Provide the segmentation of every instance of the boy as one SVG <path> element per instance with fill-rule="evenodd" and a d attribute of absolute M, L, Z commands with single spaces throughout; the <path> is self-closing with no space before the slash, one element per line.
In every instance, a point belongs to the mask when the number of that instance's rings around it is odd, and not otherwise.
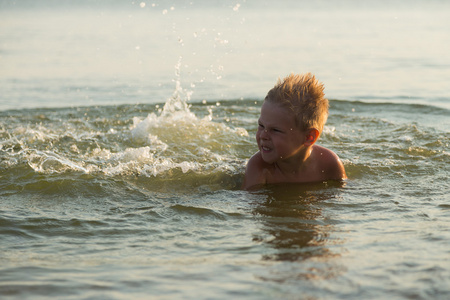
<path fill-rule="evenodd" d="M 269 91 L 262 106 L 256 136 L 259 151 L 251 157 L 247 164 L 243 186 L 245 190 L 259 185 L 286 182 L 296 183 L 313 182 L 331 180 L 342 180 L 347 178 L 343 164 L 333 151 L 315 144 L 321 133 L 328 116 L 328 100 L 324 98 L 323 85 L 317 81 L 314 75 L 309 73 L 302 75 L 289 75 L 283 81 L 279 80 L 277 84 Z"/>

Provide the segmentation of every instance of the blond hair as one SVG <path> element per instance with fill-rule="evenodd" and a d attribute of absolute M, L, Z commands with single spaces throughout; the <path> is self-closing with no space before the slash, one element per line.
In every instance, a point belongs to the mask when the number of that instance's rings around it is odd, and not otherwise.
<path fill-rule="evenodd" d="M 265 100 L 270 102 L 279 104 L 294 113 L 296 124 L 301 130 L 305 130 L 315 128 L 321 133 L 326 122 L 328 115 L 328 109 L 329 105 L 328 100 L 324 96 L 324 85 L 317 80 L 314 75 L 310 73 L 304 74 L 292 74 L 284 78 L 282 82 L 279 78 L 277 83 L 268 93 Z"/>

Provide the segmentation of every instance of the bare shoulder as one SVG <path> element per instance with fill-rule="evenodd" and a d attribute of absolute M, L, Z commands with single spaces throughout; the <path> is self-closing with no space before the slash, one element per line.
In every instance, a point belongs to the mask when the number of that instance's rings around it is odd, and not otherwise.
<path fill-rule="evenodd" d="M 313 151 L 315 156 L 320 158 L 319 160 L 320 168 L 324 170 L 328 178 L 328 179 L 337 180 L 347 179 L 347 178 L 344 166 L 338 155 L 331 150 L 324 147 L 318 145 L 314 145 Z"/>
<path fill-rule="evenodd" d="M 267 180 L 266 176 L 268 171 L 267 169 L 268 167 L 267 163 L 265 163 L 261 156 L 260 152 L 258 152 L 250 158 L 247 164 L 244 178 L 244 182 L 242 188 L 244 189 L 248 189 L 256 185 L 265 184 Z"/>

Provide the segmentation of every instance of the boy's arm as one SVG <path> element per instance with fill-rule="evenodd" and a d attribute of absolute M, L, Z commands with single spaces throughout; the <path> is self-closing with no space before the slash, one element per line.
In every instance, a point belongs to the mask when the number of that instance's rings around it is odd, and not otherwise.
<path fill-rule="evenodd" d="M 266 183 L 265 173 L 264 175 L 263 161 L 261 156 L 259 152 L 250 158 L 247 164 L 243 183 L 242 188 L 247 190 L 254 186 L 264 184 Z"/>
<path fill-rule="evenodd" d="M 336 156 L 337 158 L 333 174 L 333 179 L 338 180 L 343 180 L 347 179 L 347 177 L 344 166 L 341 160 Z"/>
<path fill-rule="evenodd" d="M 333 180 L 343 180 L 347 179 L 347 177 L 344 166 L 342 162 L 338 156 L 333 151 L 329 150 L 328 161 L 328 176 Z"/>
<path fill-rule="evenodd" d="M 318 166 L 319 170 L 322 170 L 322 179 L 325 180 L 338 180 L 338 181 L 347 179 L 347 177 L 344 166 L 338 155 L 331 150 L 324 147 L 315 144 L 313 150 L 315 154 L 315 159 L 319 162 Z"/>

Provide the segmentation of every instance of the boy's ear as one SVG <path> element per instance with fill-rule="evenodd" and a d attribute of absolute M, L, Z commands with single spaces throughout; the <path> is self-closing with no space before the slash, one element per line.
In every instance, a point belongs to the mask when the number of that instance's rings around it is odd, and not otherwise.
<path fill-rule="evenodd" d="M 312 145 L 318 140 L 320 133 L 317 129 L 313 128 L 312 129 L 308 129 L 306 133 L 306 138 L 305 142 L 306 146 L 310 146 Z"/>

